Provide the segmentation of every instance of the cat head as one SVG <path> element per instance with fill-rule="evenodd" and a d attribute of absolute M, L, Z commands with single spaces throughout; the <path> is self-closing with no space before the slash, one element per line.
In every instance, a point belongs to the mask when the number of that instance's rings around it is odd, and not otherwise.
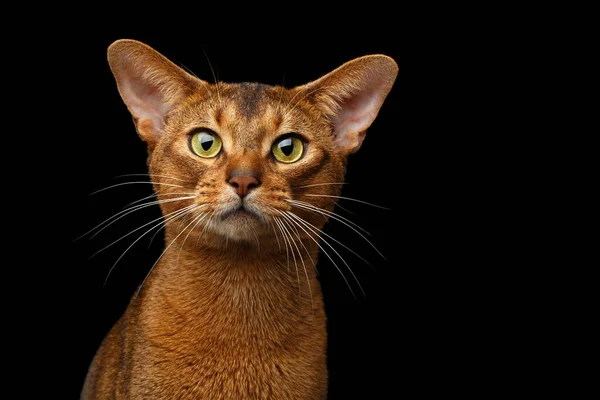
<path fill-rule="evenodd" d="M 322 227 L 340 192 L 348 156 L 358 150 L 395 80 L 399 68 L 391 58 L 383 55 L 371 55 L 354 59 L 316 80 L 301 86 L 290 88 L 253 83 L 210 83 L 191 75 L 145 44 L 132 40 L 118 40 L 108 48 L 108 60 L 120 94 L 133 117 L 138 134 L 147 144 L 149 156 L 148 168 L 165 218 L 183 221 L 180 230 L 239 241 L 253 241 L 260 237 L 277 239 L 277 231 L 284 230 L 294 222 L 306 232 Z"/>

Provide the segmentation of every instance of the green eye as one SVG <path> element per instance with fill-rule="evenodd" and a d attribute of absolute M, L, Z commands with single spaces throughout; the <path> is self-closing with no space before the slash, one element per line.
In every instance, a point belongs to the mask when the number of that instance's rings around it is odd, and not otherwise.
<path fill-rule="evenodd" d="M 302 140 L 298 137 L 293 135 L 287 135 L 275 141 L 272 147 L 272 153 L 276 160 L 285 163 L 292 163 L 298 161 L 302 156 L 304 152 L 304 144 Z"/>
<path fill-rule="evenodd" d="M 201 157 L 206 158 L 212 158 L 218 155 L 222 147 L 222 142 L 218 135 L 212 132 L 208 131 L 200 131 L 193 134 L 191 138 L 191 147 L 195 154 Z"/>

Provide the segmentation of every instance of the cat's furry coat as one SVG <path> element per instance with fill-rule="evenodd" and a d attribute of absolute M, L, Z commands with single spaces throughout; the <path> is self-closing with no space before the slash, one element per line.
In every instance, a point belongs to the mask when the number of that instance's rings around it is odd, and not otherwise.
<path fill-rule="evenodd" d="M 165 251 L 122 316 L 104 340 L 93 361 L 82 392 L 82 399 L 322 399 L 327 397 L 326 323 L 320 287 L 315 270 L 319 248 L 319 233 L 340 192 L 348 155 L 357 151 L 395 80 L 398 66 L 388 56 L 372 55 L 355 59 L 311 83 L 290 89 L 253 83 L 232 84 L 226 83 L 211 84 L 190 75 L 145 44 L 132 40 L 119 40 L 109 47 L 108 60 L 123 99 L 134 118 L 138 134 L 148 144 L 150 174 L 167 223 L 165 229 Z"/>

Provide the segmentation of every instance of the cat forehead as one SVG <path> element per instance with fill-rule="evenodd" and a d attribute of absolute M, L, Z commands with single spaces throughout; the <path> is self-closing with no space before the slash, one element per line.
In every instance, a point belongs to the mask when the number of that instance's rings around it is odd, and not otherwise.
<path fill-rule="evenodd" d="M 243 82 L 245 83 L 227 84 L 223 93 L 224 99 L 228 108 L 233 109 L 237 117 L 248 120 L 252 120 L 260 116 L 277 103 L 277 99 L 274 95 L 276 90 L 276 87 L 260 83 L 255 83 Z M 218 91 L 216 95 L 221 95 Z"/>
<path fill-rule="evenodd" d="M 270 134 L 276 133 L 281 126 L 282 120 L 276 99 L 273 95 L 274 87 L 258 83 L 240 83 L 238 84 L 229 84 L 216 94 L 221 97 L 219 106 L 214 109 L 213 120 L 221 134 L 230 136 L 238 146 L 250 148 L 258 148 L 260 143 Z"/>
<path fill-rule="evenodd" d="M 279 133 L 287 133 L 287 130 L 298 129 L 311 125 L 309 116 L 304 115 L 305 107 L 297 104 L 293 91 L 283 87 L 251 82 L 242 83 L 222 83 L 210 86 L 209 96 L 203 95 L 200 101 L 193 103 L 188 111 L 183 113 L 185 119 L 184 124 L 191 127 L 203 127 L 211 129 L 222 135 L 231 137 L 236 143 L 245 147 L 253 147 L 270 135 L 275 135 Z"/>

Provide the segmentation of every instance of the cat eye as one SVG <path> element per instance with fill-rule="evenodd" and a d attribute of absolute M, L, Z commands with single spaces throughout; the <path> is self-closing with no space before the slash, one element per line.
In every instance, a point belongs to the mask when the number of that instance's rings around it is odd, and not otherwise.
<path fill-rule="evenodd" d="M 298 161 L 302 156 L 304 152 L 304 142 L 297 136 L 293 134 L 289 134 L 280 138 L 275 141 L 272 147 L 272 153 L 276 160 L 285 163 L 292 163 Z"/>
<path fill-rule="evenodd" d="M 194 153 L 201 157 L 206 158 L 212 158 L 218 155 L 222 147 L 222 142 L 220 138 L 216 133 L 206 130 L 202 130 L 194 133 L 191 137 L 191 142 L 190 140 L 191 147 Z"/>

